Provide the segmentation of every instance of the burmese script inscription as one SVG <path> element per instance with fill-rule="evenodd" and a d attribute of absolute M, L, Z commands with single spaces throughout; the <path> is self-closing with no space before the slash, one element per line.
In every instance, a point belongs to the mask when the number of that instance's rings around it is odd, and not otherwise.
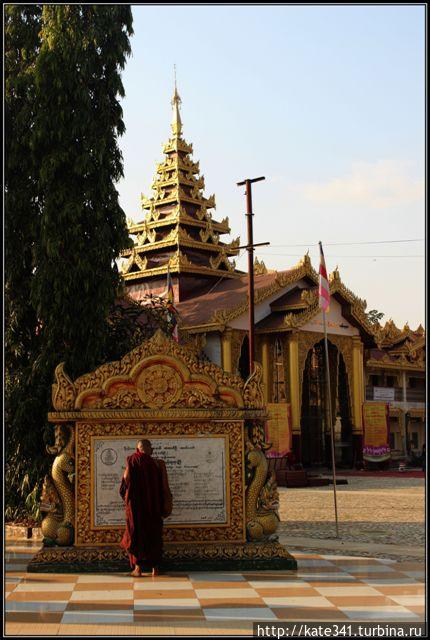
<path fill-rule="evenodd" d="M 153 457 L 163 459 L 166 465 L 173 498 L 173 508 L 171 516 L 165 519 L 165 525 L 214 524 L 227 524 L 227 486 L 226 482 L 227 460 L 227 448 L 225 436 L 199 437 L 150 437 L 153 448 Z M 127 457 L 136 451 L 136 437 L 120 438 L 93 437 L 92 442 L 92 480 L 93 484 L 92 527 L 124 527 L 124 504 L 119 494 L 120 483 L 125 467 Z"/>

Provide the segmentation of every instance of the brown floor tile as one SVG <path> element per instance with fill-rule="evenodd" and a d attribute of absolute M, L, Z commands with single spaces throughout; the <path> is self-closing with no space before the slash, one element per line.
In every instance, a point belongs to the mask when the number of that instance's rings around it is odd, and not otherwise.
<path fill-rule="evenodd" d="M 194 609 L 182 610 L 169 610 L 157 612 L 153 611 L 134 611 L 134 622 L 147 624 L 149 622 L 157 622 L 162 623 L 167 621 L 172 625 L 176 619 L 179 622 L 190 620 L 205 620 L 205 617 L 201 609 Z"/>
<path fill-rule="evenodd" d="M 298 577 L 295 572 L 290 574 L 280 574 L 266 573 L 260 572 L 257 574 L 243 574 L 245 580 L 249 582 L 264 581 L 287 581 L 293 583 L 297 581 L 303 581 L 303 578 Z M 238 587 L 239 585 L 242 583 L 238 583 Z"/>
<path fill-rule="evenodd" d="M 387 585 L 385 586 L 379 585 L 375 587 L 378 591 L 387 596 L 394 595 L 421 595 L 425 593 L 425 584 L 418 584 L 416 585 L 392 585 L 394 586 Z"/>
<path fill-rule="evenodd" d="M 62 592 L 40 592 L 31 591 L 27 592 L 12 592 L 8 597 L 8 601 L 31 602 L 35 602 L 64 601 L 68 601 L 71 595 L 72 591 Z"/>
<path fill-rule="evenodd" d="M 82 636 L 92 637 L 99 636 L 135 636 L 135 629 L 133 625 L 122 625 L 124 624 L 110 625 L 84 624 L 73 624 L 67 623 L 60 625 L 56 635 L 69 637 Z"/>
<path fill-rule="evenodd" d="M 216 599 L 210 598 L 204 598 L 206 599 L 199 598 L 199 603 L 202 608 L 236 608 L 257 607 L 261 606 L 262 607 L 267 608 L 267 606 L 261 598 L 245 598 L 241 597 L 241 598 Z"/>
<path fill-rule="evenodd" d="M 65 611 L 81 611 L 79 612 L 94 611 L 96 607 L 98 611 L 102 611 L 105 610 L 110 611 L 113 609 L 112 604 L 106 604 L 106 602 L 98 602 L 97 607 L 94 606 L 94 602 L 77 602 L 68 602 Z M 134 606 L 133 601 L 127 601 L 124 605 L 124 601 L 118 601 L 115 605 L 115 610 L 119 610 L 124 611 L 133 610 Z"/>
<path fill-rule="evenodd" d="M 393 568 L 394 568 L 401 571 L 424 571 L 422 562 L 396 562 L 394 566 L 393 564 Z"/>
<path fill-rule="evenodd" d="M 11 623 L 6 621 L 5 630 L 6 636 L 10 635 L 35 636 L 39 635 L 43 637 L 56 635 L 59 633 L 60 625 L 59 623 Z"/>
<path fill-rule="evenodd" d="M 62 618 L 63 614 L 62 612 L 26 612 L 20 611 L 18 612 L 6 612 L 6 621 L 10 622 L 33 623 L 39 623 L 43 624 L 48 623 L 60 623 Z"/>
<path fill-rule="evenodd" d="M 271 609 L 277 617 L 278 619 L 285 620 L 302 620 L 306 622 L 313 620 L 317 621 L 330 620 L 347 620 L 349 619 L 347 615 L 337 609 L 324 609 L 317 607 L 300 608 L 296 607 L 287 607 L 285 608 L 271 607 Z"/>
<path fill-rule="evenodd" d="M 332 596 L 324 595 L 328 600 L 337 607 L 348 606 L 361 606 L 365 607 L 374 606 L 381 606 L 381 608 L 385 606 L 398 606 L 398 603 L 383 595 L 379 596 Z"/>
<path fill-rule="evenodd" d="M 409 607 L 405 607 L 414 613 L 422 617 L 424 617 L 425 611 L 425 607 L 423 606 L 407 606 Z"/>
<path fill-rule="evenodd" d="M 322 595 L 317 591 L 310 587 L 304 587 L 285 586 L 277 588 L 272 587 L 268 588 L 255 588 L 259 595 L 263 597 L 267 597 L 302 596 L 312 597 Z"/>
<path fill-rule="evenodd" d="M 104 583 L 77 583 L 74 588 L 74 591 L 94 591 L 107 590 L 111 591 L 122 590 L 133 590 L 133 582 L 131 579 L 129 582 L 125 581 L 120 583 L 116 582 L 112 583 L 107 581 Z"/>
<path fill-rule="evenodd" d="M 134 590 L 134 598 L 139 600 L 142 599 L 162 599 L 169 598 L 167 599 L 186 598 L 194 598 L 196 597 L 193 589 L 181 590 L 173 590 L 167 589 L 163 590 L 160 586 L 160 590 L 150 589 L 146 590 L 144 589 Z"/>

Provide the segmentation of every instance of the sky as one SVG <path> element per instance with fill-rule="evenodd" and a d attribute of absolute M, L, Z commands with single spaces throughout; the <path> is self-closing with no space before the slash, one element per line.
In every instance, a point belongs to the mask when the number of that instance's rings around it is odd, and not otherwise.
<path fill-rule="evenodd" d="M 323 242 L 328 272 L 338 267 L 343 283 L 372 308 L 384 313 L 382 323 L 392 318 L 401 329 L 407 321 L 412 329 L 424 323 L 426 239 L 424 186 L 425 154 L 425 9 L 423 5 L 313 6 L 163 6 L 133 5 L 134 33 L 131 39 L 132 54 L 122 75 L 126 95 L 122 102 L 126 132 L 119 142 L 124 157 L 124 177 L 118 185 L 120 202 L 128 218 L 141 221 L 140 194 L 150 195 L 156 164 L 163 159 L 162 144 L 169 139 L 174 71 L 176 65 L 184 138 L 194 146 L 193 160 L 198 160 L 206 182 L 205 195 L 216 194 L 215 220 L 229 216 L 232 239 L 240 235 L 242 243 L 246 242 L 245 195 L 237 181 L 264 175 L 266 179 L 253 187 L 254 242 L 271 242 L 255 254 L 270 268 L 280 270 L 294 266 L 308 250 L 315 269 L 319 269 L 318 240 Z M 246 254 L 237 258 L 237 267 L 246 271 Z"/>

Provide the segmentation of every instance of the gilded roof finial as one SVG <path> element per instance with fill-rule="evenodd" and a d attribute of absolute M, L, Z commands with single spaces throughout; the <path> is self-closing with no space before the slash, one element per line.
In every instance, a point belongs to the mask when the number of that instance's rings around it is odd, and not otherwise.
<path fill-rule="evenodd" d="M 179 111 L 179 106 L 181 103 L 181 99 L 179 95 L 177 90 L 176 73 L 176 65 L 174 65 L 174 92 L 173 97 L 171 102 L 173 109 L 173 115 L 172 122 L 171 126 L 174 137 L 180 137 L 182 130 L 182 124 Z"/>

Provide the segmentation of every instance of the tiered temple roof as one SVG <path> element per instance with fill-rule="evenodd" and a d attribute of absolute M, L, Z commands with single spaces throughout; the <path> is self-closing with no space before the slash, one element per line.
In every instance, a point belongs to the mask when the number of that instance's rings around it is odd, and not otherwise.
<path fill-rule="evenodd" d="M 130 293 L 156 291 L 166 280 L 166 274 L 169 269 L 177 289 L 175 299 L 185 299 L 192 289 L 207 290 L 221 277 L 230 279 L 240 277 L 242 272 L 237 271 L 232 257 L 238 254 L 239 237 L 228 244 L 220 240 L 221 235 L 230 233 L 228 217 L 219 222 L 213 219 L 209 210 L 215 208 L 215 199 L 213 195 L 207 198 L 203 195 L 204 177 L 199 174 L 199 163 L 192 160 L 191 155 L 194 148 L 182 138 L 182 124 L 179 109 L 181 101 L 175 85 L 172 103 L 173 111 L 172 136 L 163 148 L 165 159 L 157 165 L 155 178 L 152 185 L 153 197 L 141 196 L 142 209 L 147 211 L 145 219 L 138 223 L 129 222 L 129 232 L 134 238 L 134 247 L 122 252 L 122 257 L 126 259 L 122 266 L 122 274 Z M 145 287 L 133 287 L 137 283 L 145 283 Z M 138 298 L 143 296 L 133 295 Z"/>

